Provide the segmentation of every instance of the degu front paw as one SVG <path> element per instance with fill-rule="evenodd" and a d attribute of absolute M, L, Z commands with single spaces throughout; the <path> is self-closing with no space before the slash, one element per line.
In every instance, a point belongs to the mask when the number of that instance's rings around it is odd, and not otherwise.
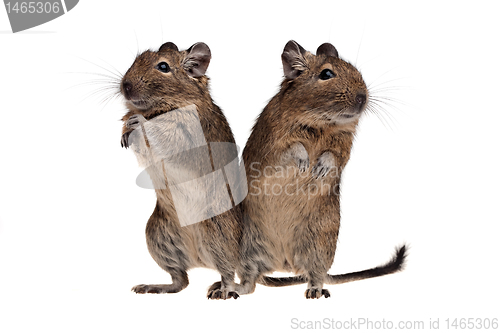
<path fill-rule="evenodd" d="M 130 139 L 129 141 L 130 134 L 142 124 L 147 121 L 146 120 L 142 115 L 136 114 L 134 115 L 133 115 L 125 121 L 125 126 L 130 130 L 122 134 L 121 141 L 121 146 L 127 148 L 131 147 L 130 146 Z"/>
<path fill-rule="evenodd" d="M 125 123 L 126 127 L 133 130 L 139 127 L 142 123 L 146 122 L 146 120 L 143 116 L 139 114 L 135 114 L 128 118 Z"/>
<path fill-rule="evenodd" d="M 312 175 L 317 179 L 321 178 L 326 177 L 327 174 L 335 170 L 336 167 L 334 154 L 330 152 L 324 152 L 318 159 L 317 163 L 313 166 L 312 171 Z"/>
<path fill-rule="evenodd" d="M 286 150 L 282 157 L 283 164 L 288 164 L 292 160 L 295 164 L 301 173 L 306 171 L 309 167 L 309 156 L 303 144 L 297 142 L 291 145 L 288 150 Z"/>

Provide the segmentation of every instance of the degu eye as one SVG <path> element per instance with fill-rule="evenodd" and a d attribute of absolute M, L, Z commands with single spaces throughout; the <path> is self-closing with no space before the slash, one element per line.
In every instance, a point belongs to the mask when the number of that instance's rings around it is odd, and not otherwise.
<path fill-rule="evenodd" d="M 170 70 L 170 69 L 169 65 L 165 62 L 161 62 L 156 66 L 156 70 L 157 69 L 162 72 L 164 73 L 168 73 Z"/>
<path fill-rule="evenodd" d="M 319 78 L 322 80 L 327 80 L 332 78 L 336 76 L 333 72 L 333 71 L 329 69 L 325 69 L 320 73 Z"/>

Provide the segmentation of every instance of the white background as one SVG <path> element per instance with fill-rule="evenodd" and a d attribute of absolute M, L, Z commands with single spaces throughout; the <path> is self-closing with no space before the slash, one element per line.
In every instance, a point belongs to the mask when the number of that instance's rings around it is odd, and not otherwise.
<path fill-rule="evenodd" d="M 500 318 L 498 278 L 499 228 L 499 84 L 498 9 L 495 2 L 393 2 L 301 1 L 229 3 L 182 1 L 86 1 L 82 1 L 65 16 L 22 33 L 12 34 L 5 11 L 0 9 L 0 94 L 1 98 L 0 227 L 0 332 L 119 332 L 292 331 L 292 317 L 299 321 L 346 320 L 363 317 L 373 321 L 423 321 L 428 329 L 430 319 L 440 319 L 440 328 L 446 328 L 446 318 Z M 138 52 L 172 40 L 182 49 L 202 40 L 213 50 L 209 72 L 213 99 L 224 110 L 240 146 L 244 146 L 254 120 L 271 97 L 277 92 L 282 76 L 280 56 L 285 43 L 292 38 L 313 53 L 322 42 L 332 42 L 343 58 L 357 65 L 375 94 L 390 103 L 378 116 L 368 115 L 363 119 L 343 181 L 342 228 L 332 274 L 369 268 L 389 259 L 396 245 L 408 242 L 411 247 L 406 271 L 395 275 L 330 287 L 331 299 L 305 300 L 304 285 L 277 289 L 258 286 L 254 294 L 227 301 L 205 300 L 206 287 L 220 278 L 215 271 L 200 268 L 190 271 L 190 286 L 176 295 L 134 295 L 129 288 L 139 283 L 168 283 L 171 279 L 149 258 L 143 230 L 155 204 L 154 192 L 136 187 L 135 178 L 141 172 L 131 151 L 120 148 L 121 118 L 125 110 L 119 97 L 107 104 L 101 100 L 114 92 L 98 76 L 116 70 L 125 73 Z"/>

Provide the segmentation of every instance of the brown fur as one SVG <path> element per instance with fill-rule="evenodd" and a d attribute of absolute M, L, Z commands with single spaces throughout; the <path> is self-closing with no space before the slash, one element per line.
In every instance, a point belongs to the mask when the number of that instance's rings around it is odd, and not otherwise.
<path fill-rule="evenodd" d="M 208 79 L 204 74 L 210 59 L 210 51 L 204 43 L 197 43 L 187 50 L 181 51 L 172 43 L 166 43 L 157 51 L 146 51 L 139 55 L 122 79 L 121 90 L 126 100 L 128 112 L 123 118 L 122 146 L 129 147 L 129 134 L 138 126 L 143 126 L 143 122 L 173 110 L 191 105 L 195 105 L 198 112 L 202 128 L 207 142 L 225 142 L 234 143 L 234 138 L 228 123 L 219 107 L 212 101 L 208 87 Z M 194 267 L 206 267 L 218 270 L 222 277 L 222 285 L 209 291 L 208 297 L 215 299 L 237 298 L 235 291 L 234 278 L 238 257 L 238 245 L 240 234 L 241 207 L 237 206 L 224 213 L 201 222 L 181 228 L 168 186 L 163 189 L 156 189 L 157 205 L 147 224 L 146 231 L 146 239 L 150 254 L 160 267 L 172 275 L 172 285 L 139 285 L 131 289 L 137 293 L 169 293 L 178 292 L 188 285 L 187 271 Z M 173 128 L 159 128 L 158 136 L 167 137 L 177 134 Z M 200 167 L 195 161 L 183 165 L 195 174 L 201 172 Z M 157 171 L 154 166 L 147 169 L 153 179 L 160 173 L 164 175 L 164 170 Z M 156 66 L 165 61 L 171 70 L 167 73 L 160 71 Z M 135 120 L 135 124 L 130 121 Z"/>
<path fill-rule="evenodd" d="M 238 290 L 240 294 L 253 292 L 256 282 L 277 286 L 308 282 L 307 298 L 329 297 L 329 291 L 323 288 L 323 283 L 334 281 L 327 273 L 333 262 L 340 224 L 340 208 L 339 193 L 342 171 L 348 162 L 359 118 L 366 106 L 368 91 L 361 75 L 354 66 L 338 58 L 335 49 L 329 44 L 323 44 L 315 56 L 291 40 L 285 48 L 282 58 L 286 77 L 278 94 L 274 96 L 258 118 L 243 153 L 247 176 L 249 193 L 243 204 L 244 218 L 244 230 L 240 248 L 242 260 L 238 273 L 242 281 Z M 295 278 L 275 279 L 262 276 L 273 271 L 291 271 L 302 276 Z M 321 75 L 325 69 L 332 70 L 336 77 L 322 80 Z M 402 260 L 398 265 L 391 273 L 401 268 Z M 349 275 L 351 281 L 360 277 Z"/>

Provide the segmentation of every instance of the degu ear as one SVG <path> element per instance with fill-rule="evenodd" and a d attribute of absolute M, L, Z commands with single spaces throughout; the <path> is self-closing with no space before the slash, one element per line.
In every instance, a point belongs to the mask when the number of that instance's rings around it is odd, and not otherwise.
<path fill-rule="evenodd" d="M 177 46 L 174 43 L 170 42 L 166 42 L 160 47 L 159 52 L 163 51 L 168 49 L 176 51 L 179 51 Z"/>
<path fill-rule="evenodd" d="M 207 69 L 210 62 L 211 56 L 211 52 L 209 48 L 205 43 L 200 42 L 191 46 L 187 51 L 188 52 L 182 62 L 182 66 L 190 76 L 195 78 L 200 77 L 204 75 Z"/>
<path fill-rule="evenodd" d="M 304 56 L 307 51 L 294 41 L 290 40 L 286 45 L 283 52 L 281 57 L 282 59 L 284 74 L 287 79 L 294 79 L 299 76 L 301 72 L 307 68 L 307 64 L 306 60 Z"/>
<path fill-rule="evenodd" d="M 316 55 L 324 55 L 338 58 L 338 53 L 336 49 L 332 44 L 328 43 L 325 43 L 321 45 L 317 48 Z"/>

